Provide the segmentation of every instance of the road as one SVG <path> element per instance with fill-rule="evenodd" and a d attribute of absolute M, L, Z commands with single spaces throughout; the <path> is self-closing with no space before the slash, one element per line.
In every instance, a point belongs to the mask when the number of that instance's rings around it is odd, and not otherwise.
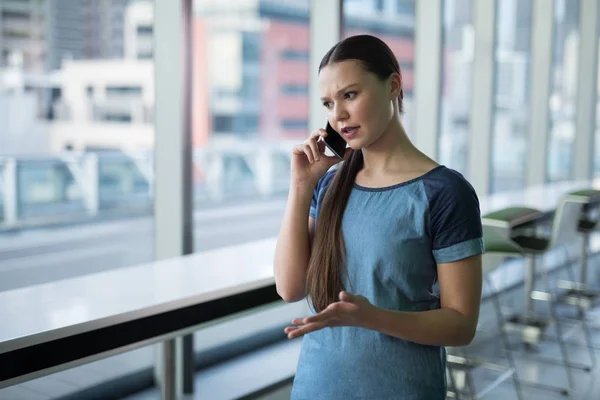
<path fill-rule="evenodd" d="M 0 234 L 0 291 L 11 289 L 129 266 L 153 261 L 154 226 L 152 217 L 139 217 L 105 222 L 39 229 Z M 200 251 L 277 236 L 285 206 L 285 198 L 266 202 L 195 211 L 194 220 L 194 250 Z"/>

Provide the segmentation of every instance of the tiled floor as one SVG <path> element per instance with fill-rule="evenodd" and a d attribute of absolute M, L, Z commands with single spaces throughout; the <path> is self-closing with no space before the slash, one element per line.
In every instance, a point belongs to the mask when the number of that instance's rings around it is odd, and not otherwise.
<path fill-rule="evenodd" d="M 519 337 L 513 337 L 511 341 L 513 344 L 512 348 L 520 378 L 559 388 L 569 388 L 566 369 L 559 365 L 553 365 L 538 358 L 547 357 L 557 361 L 561 359 L 558 343 L 550 339 L 532 351 L 519 344 Z M 584 400 L 600 399 L 600 368 L 597 367 L 588 372 L 580 369 L 571 369 L 574 383 L 570 398 Z M 589 350 L 585 346 L 584 336 L 581 330 L 577 330 L 571 337 L 567 346 L 570 362 L 591 365 Z M 492 340 L 485 344 L 478 344 L 471 353 L 480 356 L 484 356 L 491 362 L 508 365 L 499 340 Z M 522 389 L 523 399 L 537 399 L 542 400 L 561 399 L 565 398 L 559 389 L 555 390 L 541 389 L 522 382 Z M 513 379 L 508 379 L 491 391 L 486 398 L 491 399 L 517 399 Z M 501 374 L 482 369 L 473 371 L 473 379 L 478 392 Z M 592 350 L 595 357 L 600 361 L 600 328 L 592 331 L 596 349 Z M 597 314 L 597 320 L 600 324 L 600 314 Z"/>

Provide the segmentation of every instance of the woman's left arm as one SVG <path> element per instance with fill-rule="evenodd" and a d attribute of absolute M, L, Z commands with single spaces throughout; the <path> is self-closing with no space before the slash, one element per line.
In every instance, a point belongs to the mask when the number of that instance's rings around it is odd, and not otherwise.
<path fill-rule="evenodd" d="M 447 346 L 460 346 L 469 344 L 474 336 L 478 320 L 482 287 L 482 266 L 481 255 L 475 255 L 464 259 L 438 265 L 438 277 L 440 289 L 441 309 L 419 312 L 410 312 L 386 310 L 373 305 L 364 297 L 343 292 L 340 296 L 340 301 L 332 304 L 322 312 L 306 318 L 292 320 L 295 325 L 284 329 L 290 339 L 324 328 L 339 326 L 355 326 L 373 330 L 392 336 L 424 345 Z"/>
<path fill-rule="evenodd" d="M 437 265 L 440 290 L 441 309 L 421 312 L 406 312 L 385 310 L 375 307 L 365 327 L 378 331 L 382 333 L 425 345 L 450 346 L 461 346 L 469 344 L 474 337 L 478 321 L 482 288 L 482 255 L 476 255 L 462 260 Z"/>

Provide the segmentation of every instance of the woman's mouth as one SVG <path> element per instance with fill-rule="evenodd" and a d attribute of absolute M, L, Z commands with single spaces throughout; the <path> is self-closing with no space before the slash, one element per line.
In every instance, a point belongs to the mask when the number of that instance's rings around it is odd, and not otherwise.
<path fill-rule="evenodd" d="M 357 133 L 360 127 L 361 126 L 352 126 L 348 127 L 344 127 L 342 130 L 342 134 L 348 139 L 353 137 L 356 136 Z"/>

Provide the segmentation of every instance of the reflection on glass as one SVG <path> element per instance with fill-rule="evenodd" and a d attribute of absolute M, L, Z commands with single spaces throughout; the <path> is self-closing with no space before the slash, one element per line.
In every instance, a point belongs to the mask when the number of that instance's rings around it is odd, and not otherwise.
<path fill-rule="evenodd" d="M 153 225 L 152 208 L 154 129 L 154 63 L 153 58 L 154 4 L 153 0 L 0 0 L 0 266 L 0 291 L 15 289 L 109 271 L 153 260 Z M 152 348 L 144 348 L 133 355 L 129 353 L 96 362 L 91 375 L 87 366 L 22 384 L 0 390 L 0 399 L 22 398 L 14 393 L 29 393 L 28 387 L 34 386 L 48 397 L 86 397 L 72 392 L 132 373 L 135 368 L 147 368 L 152 356 Z M 45 299 L 39 298 L 40 304 L 52 305 L 52 285 L 44 288 Z M 68 382 L 67 375 L 90 376 L 81 382 L 73 380 L 57 389 L 56 382 Z M 49 309 L 52 318 L 59 321 L 66 315 Z M 75 306 L 71 312 L 85 317 L 81 307 Z M 112 288 L 104 288 L 108 297 Z"/>
<path fill-rule="evenodd" d="M 28 2 L 26 8 L 9 2 L 0 4 L 1 43 L 5 45 L 0 54 L 0 162 L 0 227 L 28 225 L 45 226 L 52 222 L 83 220 L 89 217 L 101 218 L 117 209 L 119 213 L 142 212 L 149 215 L 151 208 L 152 153 L 154 138 L 153 116 L 154 112 L 153 5 L 149 0 L 78 1 L 56 0 Z M 152 259 L 149 247 L 147 256 L 139 259 Z"/>
<path fill-rule="evenodd" d="M 309 88 L 310 0 L 264 0 L 253 2 L 242 0 L 221 1 L 197 0 L 194 4 L 193 37 L 194 71 L 192 130 L 194 150 L 194 198 L 196 209 L 201 210 L 218 205 L 223 206 L 222 217 L 215 222 L 206 223 L 202 220 L 196 224 L 195 251 L 277 236 L 289 185 L 290 153 L 293 145 L 304 140 L 308 136 Z"/>
<path fill-rule="evenodd" d="M 403 80 L 404 102 L 404 108 L 403 123 L 409 137 L 413 140 L 416 134 L 413 129 L 414 114 L 413 116 L 414 47 L 415 0 L 343 0 L 343 38 L 360 34 L 368 34 L 376 36 L 385 41 L 395 54 L 400 65 Z"/>
<path fill-rule="evenodd" d="M 0 2 L 0 161 L 0 241 L 9 247 L 16 238 L 4 232 L 22 227 L 19 240 L 27 245 L 16 256 L 33 252 L 43 242 L 48 244 L 44 251 L 49 260 L 42 274 L 34 273 L 40 265 L 21 263 L 0 254 L 0 262 L 14 262 L 17 267 L 0 274 L 0 290 L 37 283 L 42 279 L 54 280 L 153 260 L 152 225 L 153 151 L 154 143 L 154 69 L 153 52 L 154 8 L 152 0 L 51 0 L 37 0 L 22 2 Z M 109 223 L 114 217 L 142 217 L 127 225 L 117 234 L 117 227 Z M 118 248 L 126 242 L 130 250 Z M 68 245 L 78 239 L 77 247 Z M 36 232 L 31 228 L 47 228 Z"/>
<path fill-rule="evenodd" d="M 570 178 L 573 170 L 573 147 L 575 136 L 575 104 L 576 98 L 579 43 L 579 0 L 555 0 L 554 5 L 554 34 L 553 65 L 551 79 L 551 92 L 549 100 L 549 115 L 550 131 L 547 158 L 547 181 L 566 180 Z"/>
<path fill-rule="evenodd" d="M 525 186 L 526 179 L 525 175 L 526 171 L 529 115 L 529 82 L 531 47 L 532 11 L 532 0 L 497 0 L 497 23 L 495 57 L 495 69 L 496 73 L 493 126 L 490 193 L 522 188 Z"/>
<path fill-rule="evenodd" d="M 593 177 L 595 178 L 600 177 L 600 61 L 597 66 L 597 89 L 597 96 L 595 118 L 595 134 L 594 138 L 593 159 Z M 600 35 L 599 33 L 598 41 L 598 45 L 600 48 Z"/>
<path fill-rule="evenodd" d="M 474 51 L 474 31 L 472 23 L 472 0 L 445 0 L 443 11 L 443 51 L 442 74 L 440 131 L 437 161 L 466 175 L 468 156 L 469 122 L 469 115 L 471 99 L 471 82 Z"/>

